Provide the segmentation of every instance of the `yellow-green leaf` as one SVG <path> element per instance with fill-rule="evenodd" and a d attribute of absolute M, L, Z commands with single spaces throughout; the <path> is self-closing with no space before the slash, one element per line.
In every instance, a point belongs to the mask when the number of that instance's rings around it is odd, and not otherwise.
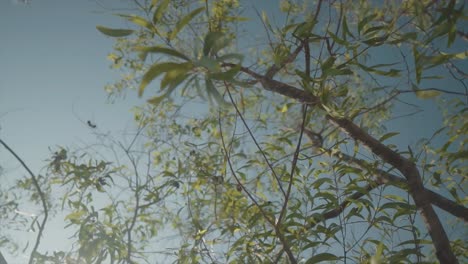
<path fill-rule="evenodd" d="M 440 95 L 441 93 L 441 92 L 433 90 L 417 90 L 419 91 L 415 91 L 416 96 L 421 99 L 428 99 L 436 97 Z"/>
<path fill-rule="evenodd" d="M 210 78 L 216 80 L 220 80 L 229 81 L 233 79 L 238 73 L 240 70 L 240 65 L 238 65 L 236 66 L 231 68 L 224 72 L 218 72 L 209 74 Z"/>
<path fill-rule="evenodd" d="M 146 101 L 149 103 L 156 106 L 157 105 L 164 99 L 168 96 L 175 90 L 176 86 L 174 86 L 165 93 L 164 94 L 160 96 L 156 96 L 149 99 Z"/>
<path fill-rule="evenodd" d="M 196 60 L 196 65 L 200 67 L 203 67 L 207 69 L 211 72 L 217 72 L 220 70 L 220 66 L 217 60 L 214 59 L 206 56 L 202 56 L 197 62 Z"/>
<path fill-rule="evenodd" d="M 191 60 L 188 57 L 181 53 L 173 49 L 168 48 L 159 46 L 152 46 L 150 47 L 135 47 L 135 51 L 139 51 L 146 55 L 146 53 L 160 53 L 183 59 L 187 61 Z"/>
<path fill-rule="evenodd" d="M 163 0 L 159 6 L 158 6 L 153 15 L 153 23 L 156 24 L 159 22 L 163 15 L 165 11 L 166 11 L 171 0 Z"/>
<path fill-rule="evenodd" d="M 358 33 L 360 34 L 362 29 L 370 22 L 376 17 L 377 17 L 377 14 L 372 14 L 370 15 L 369 15 L 363 18 L 358 24 Z"/>
<path fill-rule="evenodd" d="M 196 9 L 184 17 L 177 23 L 170 36 L 169 39 L 174 39 L 183 27 L 187 25 L 193 18 L 201 12 L 205 10 L 205 8 L 203 7 L 199 7 L 201 8 Z"/>
<path fill-rule="evenodd" d="M 321 254 L 316 254 L 316 255 L 310 258 L 306 261 L 306 264 L 313 264 L 325 261 L 329 261 L 327 262 L 339 260 L 340 258 L 330 253 L 319 253 Z"/>
<path fill-rule="evenodd" d="M 221 105 L 225 105 L 226 103 L 221 94 L 219 93 L 211 79 L 207 78 L 205 78 L 206 88 L 207 86 L 207 92 L 210 97 L 212 97 L 215 101 Z"/>
<path fill-rule="evenodd" d="M 322 72 L 324 72 L 324 73 L 333 66 L 334 62 L 335 62 L 336 58 L 335 56 L 330 56 L 327 60 L 322 63 L 321 66 Z"/>
<path fill-rule="evenodd" d="M 220 32 L 209 32 L 205 37 L 204 41 L 203 54 L 205 55 L 209 55 L 209 54 L 213 55 L 217 53 L 220 50 L 224 48 L 229 45 L 231 39 L 229 38 L 224 34 Z"/>
<path fill-rule="evenodd" d="M 129 21 L 139 26 L 144 27 L 152 31 L 155 30 L 152 23 L 141 17 L 135 15 L 131 15 L 119 14 L 118 16 L 124 17 L 125 18 Z"/>
<path fill-rule="evenodd" d="M 96 26 L 97 30 L 98 30 L 105 35 L 112 37 L 124 37 L 130 35 L 134 32 L 134 30 L 126 29 L 115 29 L 109 28 L 102 26 Z"/>
<path fill-rule="evenodd" d="M 169 62 L 166 62 L 162 63 L 157 63 L 151 66 L 148 70 L 144 75 L 140 84 L 138 92 L 139 96 L 143 95 L 144 90 L 148 84 L 161 74 L 165 72 L 171 71 L 171 70 L 183 68 L 188 69 L 192 68 L 194 66 L 190 63 L 179 63 Z"/>
<path fill-rule="evenodd" d="M 85 214 L 86 214 L 86 211 L 84 210 L 79 210 L 81 211 L 76 211 L 69 214 L 65 217 L 65 220 L 71 220 L 72 222 L 78 220 Z"/>
<path fill-rule="evenodd" d="M 168 71 L 165 75 L 161 81 L 161 90 L 164 90 L 167 86 L 172 87 L 179 85 L 182 82 L 189 76 L 187 73 L 188 70 L 184 69 L 173 69 L 175 70 Z"/>
<path fill-rule="evenodd" d="M 392 132 L 388 133 L 382 136 L 379 140 L 380 142 L 384 142 L 383 141 L 399 134 L 401 133 L 398 132 Z"/>

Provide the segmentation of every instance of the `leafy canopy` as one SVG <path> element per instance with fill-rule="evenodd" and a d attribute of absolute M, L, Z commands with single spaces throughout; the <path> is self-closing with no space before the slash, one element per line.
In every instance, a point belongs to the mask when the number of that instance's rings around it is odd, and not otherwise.
<path fill-rule="evenodd" d="M 442 264 L 467 260 L 466 235 L 445 231 L 467 226 L 466 163 L 467 98 L 464 68 L 467 54 L 462 26 L 465 12 L 462 1 L 303 1 L 255 2 L 231 0 L 209 1 L 182 1 L 154 0 L 137 2 L 139 13 L 118 15 L 133 25 L 130 29 L 115 29 L 105 26 L 96 27 L 100 32 L 116 39 L 113 53 L 108 56 L 113 67 L 122 71 L 123 79 L 106 87 L 107 92 L 117 96 L 127 90 L 134 90 L 147 102 L 134 109 L 136 133 L 124 143 L 109 137 L 102 144 L 103 161 L 93 153 L 63 148 L 53 155 L 44 185 L 63 190 L 59 207 L 69 212 L 64 219 L 74 231 L 78 250 L 52 256 L 35 253 L 36 260 L 78 259 L 87 263 L 139 263 L 141 259 L 183 263 L 432 263 L 437 258 Z M 410 126 L 423 110 L 436 113 L 427 129 Z M 170 233 L 178 236 L 166 244 L 160 237 Z M 404 125 L 395 125 L 395 118 L 407 119 Z M 403 142 L 410 137 L 411 146 Z"/>

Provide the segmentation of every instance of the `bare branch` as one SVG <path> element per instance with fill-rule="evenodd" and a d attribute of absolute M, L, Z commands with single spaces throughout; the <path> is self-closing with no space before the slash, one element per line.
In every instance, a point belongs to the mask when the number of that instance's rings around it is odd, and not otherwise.
<path fill-rule="evenodd" d="M 0 143 L 16 158 L 27 171 L 31 177 L 34 186 L 39 195 L 42 205 L 44 212 L 44 217 L 41 224 L 40 225 L 38 234 L 36 238 L 36 241 L 30 255 L 29 264 L 32 264 L 40 242 L 48 217 L 48 208 L 45 196 L 40 186 L 36 176 L 34 174 L 20 157 L 1 139 L 0 138 Z"/>

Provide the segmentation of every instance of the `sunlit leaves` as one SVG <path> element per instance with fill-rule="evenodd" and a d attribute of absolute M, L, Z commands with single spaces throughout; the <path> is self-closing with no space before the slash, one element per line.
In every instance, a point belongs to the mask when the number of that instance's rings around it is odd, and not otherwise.
<path fill-rule="evenodd" d="M 138 92 L 139 96 L 143 96 L 142 95 L 147 85 L 151 82 L 157 77 L 164 73 L 169 73 L 169 75 L 174 75 L 174 73 L 181 72 L 186 72 L 190 70 L 193 66 L 193 64 L 191 63 L 180 63 L 168 62 L 164 62 L 162 63 L 157 63 L 151 66 L 143 76 L 140 85 Z"/>
<path fill-rule="evenodd" d="M 157 174 L 169 180 L 158 185 L 179 191 L 177 198 L 183 200 L 170 224 L 179 228 L 188 242 L 181 246 L 177 257 L 181 260 L 197 262 L 210 261 L 206 254 L 212 250 L 234 263 L 273 262 L 289 246 L 295 256 L 300 256 L 308 263 L 348 261 L 364 262 L 411 262 L 421 253 L 419 237 L 402 242 L 389 238 L 396 228 L 409 231 L 414 227 L 408 220 L 417 210 L 407 198 L 407 187 L 403 177 L 395 183 L 379 174 L 383 171 L 401 176 L 393 167 L 374 157 L 343 133 L 326 119 L 331 117 L 343 118 L 351 116 L 356 125 L 380 142 L 399 140 L 399 132 L 385 132 L 386 120 L 392 118 L 391 103 L 399 102 L 404 93 L 413 92 L 411 99 L 443 98 L 440 88 L 423 89 L 416 86 L 430 78 L 446 78 L 443 74 L 428 76 L 428 70 L 447 65 L 449 71 L 451 60 L 466 59 L 466 51 L 444 51 L 433 40 L 447 36 L 449 45 L 454 41 L 455 7 L 433 2 L 431 9 L 424 6 L 429 1 L 404 1 L 403 7 L 383 3 L 377 7 L 372 0 L 328 6 L 331 19 L 323 14 L 323 5 L 316 19 L 297 4 L 287 1 L 281 3 L 282 9 L 288 16 L 282 21 L 273 18 L 267 9 L 259 12 L 267 32 L 244 39 L 239 30 L 250 24 L 238 24 L 237 1 L 230 0 L 187 3 L 183 1 L 153 0 L 145 16 L 122 16 L 143 31 L 126 41 L 127 49 L 120 47 L 114 60 L 125 61 L 125 56 L 140 56 L 141 67 L 133 77 L 139 83 L 138 92 L 140 97 L 151 83 L 155 83 L 155 94 L 149 94 L 148 106 L 160 112 L 149 120 L 139 113 L 137 122 L 145 119 L 150 131 L 145 148 L 159 144 L 158 149 L 151 152 L 151 161 L 156 167 Z M 459 147 L 460 139 L 452 135 L 437 148 L 428 150 L 426 141 L 419 149 L 413 146 L 394 151 L 410 158 L 427 178 L 423 182 L 446 187 L 447 175 L 462 175 L 460 165 L 467 159 L 466 151 Z M 320 100 L 317 106 L 307 106 L 269 91 L 295 87 L 294 92 L 306 91 Z M 351 241 L 357 252 L 347 251 L 346 257 L 337 252 L 322 253 L 336 245 L 348 249 L 351 230 L 372 230 L 363 234 L 359 241 Z M 304 128 L 312 129 L 324 137 L 319 147 L 303 136 L 299 147 L 299 128 L 304 115 Z M 161 189 L 153 188 L 143 196 L 145 203 L 162 199 Z M 274 84 L 283 83 L 289 85 L 274 87 L 264 79 L 263 74 L 276 67 L 281 69 L 273 75 Z M 446 188 L 457 201 L 464 199 L 454 180 Z M 243 41 L 261 37 L 262 46 L 255 42 L 252 53 L 245 51 Z M 94 178 L 91 174 L 76 170 L 88 185 L 81 186 L 92 187 Z M 147 224 L 156 219 L 141 212 L 136 222 Z M 226 106 L 231 96 L 235 107 L 207 108 L 205 102 Z M 294 176 L 290 177 L 295 148 L 299 149 Z M 464 123 L 459 117 L 448 123 L 460 135 L 462 130 L 451 123 Z M 116 37 L 125 37 L 128 32 L 110 31 Z M 202 242 L 209 244 L 208 250 L 198 248 Z M 146 236 L 154 236 L 155 228 L 146 231 Z M 283 190 L 291 187 L 290 196 L 286 198 Z M 420 237 L 419 231 L 410 231 L 412 236 Z M 285 213 L 282 221 L 277 220 L 283 209 Z M 125 68 L 137 69 L 134 63 Z M 400 244 L 395 250 L 390 245 Z M 297 58 L 292 56 L 297 49 Z"/>

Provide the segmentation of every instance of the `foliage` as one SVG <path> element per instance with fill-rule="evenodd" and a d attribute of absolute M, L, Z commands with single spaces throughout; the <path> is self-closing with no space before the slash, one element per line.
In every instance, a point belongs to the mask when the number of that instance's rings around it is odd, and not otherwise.
<path fill-rule="evenodd" d="M 61 194 L 57 209 L 68 211 L 64 219 L 76 233 L 73 237 L 78 249 L 53 255 L 34 254 L 37 262 L 59 263 L 67 258 L 88 263 L 139 263 L 144 261 L 174 261 L 178 263 L 433 263 L 433 254 L 443 263 L 468 260 L 466 234 L 447 234 L 443 229 L 466 228 L 468 199 L 465 194 L 466 180 L 467 93 L 462 64 L 467 54 L 463 46 L 466 36 L 461 30 L 464 5 L 455 1 L 280 1 L 279 10 L 270 7 L 253 13 L 252 3 L 233 0 L 211 1 L 154 1 L 137 2 L 141 13 L 118 15 L 135 26 L 130 29 L 97 26 L 100 32 L 116 39 L 114 52 L 108 56 L 113 67 L 123 71 L 123 79 L 105 89 L 116 97 L 127 88 L 134 90 L 148 102 L 134 109 L 136 132 L 126 143 L 105 136 L 98 153 L 106 153 L 104 159 L 89 151 L 59 148 L 50 161 L 47 179 Z M 416 128 L 409 135 L 390 122 L 399 116 L 414 121 L 414 112 L 425 107 L 434 113 L 438 102 L 444 121 L 434 121 L 429 132 Z M 165 232 L 178 234 L 175 242 L 161 250 L 160 234 Z M 412 137 L 418 142 L 410 146 L 398 142 L 405 137 Z M 21 182 L 18 187 L 27 189 L 32 183 Z M 457 222 L 441 225 L 441 218 Z M 435 213 L 432 206 L 445 210 Z"/>

